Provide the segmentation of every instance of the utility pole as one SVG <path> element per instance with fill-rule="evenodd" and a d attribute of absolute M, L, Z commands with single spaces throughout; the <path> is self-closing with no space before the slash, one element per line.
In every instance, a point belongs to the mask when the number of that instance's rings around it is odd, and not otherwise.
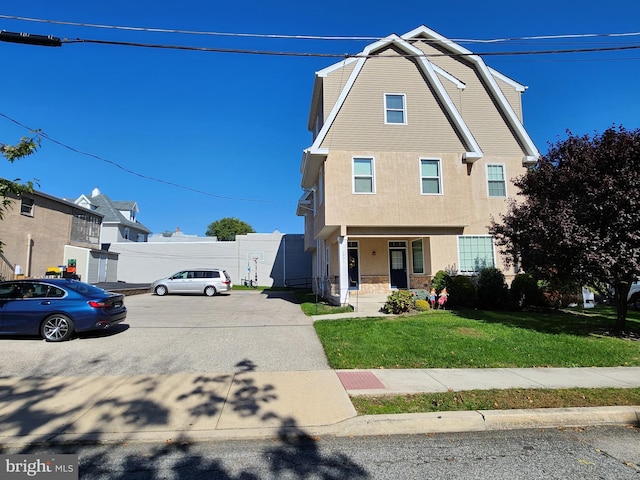
<path fill-rule="evenodd" d="M 34 35 L 27 33 L 19 33 L 2 30 L 0 33 L 0 41 L 33 45 L 53 47 L 59 47 L 63 44 L 60 38 L 52 36 Z"/>

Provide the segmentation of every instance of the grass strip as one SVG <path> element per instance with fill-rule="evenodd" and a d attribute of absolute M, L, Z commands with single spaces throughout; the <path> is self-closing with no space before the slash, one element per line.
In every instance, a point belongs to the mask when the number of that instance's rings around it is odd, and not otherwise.
<path fill-rule="evenodd" d="M 304 314 L 308 316 L 332 314 L 337 313 L 353 312 L 353 308 L 350 306 L 343 306 L 345 307 L 331 305 L 320 297 L 313 293 L 308 291 L 302 291 L 296 290 L 295 293 L 296 298 Z"/>
<path fill-rule="evenodd" d="M 352 396 L 351 400 L 359 415 L 441 412 L 448 411 L 492 410 L 551 408 L 618 406 L 631 406 L 640 405 L 640 388 L 619 389 L 615 388 L 572 388 L 568 389 L 537 389 L 475 390 L 455 392 L 446 392 L 423 394 L 370 396 Z"/>

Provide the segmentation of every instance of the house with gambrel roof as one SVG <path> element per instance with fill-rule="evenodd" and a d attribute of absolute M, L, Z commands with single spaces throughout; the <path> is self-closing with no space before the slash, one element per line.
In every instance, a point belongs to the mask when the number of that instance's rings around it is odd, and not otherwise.
<path fill-rule="evenodd" d="M 312 253 L 316 292 L 336 303 L 348 304 L 350 292 L 382 294 L 396 289 L 427 288 L 436 271 L 447 269 L 471 276 L 484 266 L 500 267 L 508 277 L 514 274 L 506 268 L 487 230 L 490 221 L 506 211 L 508 200 L 517 193 L 511 181 L 535 163 L 540 154 L 523 126 L 521 96 L 526 87 L 487 66 L 482 58 L 423 25 L 403 36 L 391 35 L 366 47 L 360 54 L 325 68 L 315 75 L 308 126 L 313 135 L 312 145 L 303 151 L 301 169 L 303 194 L 298 203 L 297 214 L 305 218 L 305 249 Z"/>
<path fill-rule="evenodd" d="M 103 215 L 101 235 L 100 241 L 102 245 L 121 242 L 146 242 L 151 231 L 148 228 L 138 221 L 136 217 L 139 211 L 137 202 L 133 201 L 113 201 L 107 196 L 101 193 L 98 188 L 94 188 L 90 196 L 82 195 L 73 203 L 97 212 Z"/>

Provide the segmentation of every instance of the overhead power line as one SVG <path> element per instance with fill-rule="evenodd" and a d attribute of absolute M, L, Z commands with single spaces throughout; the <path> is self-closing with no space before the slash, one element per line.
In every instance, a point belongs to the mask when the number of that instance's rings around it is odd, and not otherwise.
<path fill-rule="evenodd" d="M 371 41 L 380 40 L 380 37 L 372 36 L 337 36 L 303 35 L 271 34 L 204 31 L 194 30 L 112 25 L 65 21 L 8 15 L 0 14 L 0 19 L 12 20 L 90 28 L 143 32 L 229 37 L 240 37 L 272 39 L 313 40 L 342 41 Z M 530 36 L 510 37 L 487 39 L 454 38 L 450 41 L 461 43 L 501 43 L 517 41 L 572 39 L 597 38 L 608 38 L 640 36 L 640 32 L 623 32 L 621 33 L 586 33 Z"/>
<path fill-rule="evenodd" d="M 378 57 L 377 55 L 324 53 L 279 51 L 241 49 L 233 48 L 199 47 L 190 46 L 116 41 L 78 38 L 74 40 L 63 39 L 63 43 L 87 43 L 159 49 L 169 49 L 223 53 L 281 56 L 312 57 L 347 58 L 369 58 Z M 456 57 L 479 56 L 505 56 L 528 55 L 544 55 L 578 53 L 587 53 L 634 50 L 640 49 L 640 44 L 636 45 L 563 49 L 535 50 L 521 51 L 456 53 L 452 52 L 428 54 L 424 53 L 418 54 L 400 54 L 400 56 L 409 57 Z"/>
<path fill-rule="evenodd" d="M 37 135 L 49 141 L 75 153 L 85 156 L 93 158 L 111 165 L 129 174 L 148 180 L 153 181 L 178 188 L 211 197 L 227 200 L 241 201 L 261 203 L 278 204 L 292 204 L 296 202 L 288 201 L 276 201 L 238 197 L 226 196 L 215 194 L 183 185 L 136 172 L 125 167 L 115 162 L 94 154 L 82 151 L 57 140 L 49 136 L 43 131 L 33 129 L 26 125 L 5 114 L 0 112 L 0 116 L 31 132 L 36 132 Z"/>

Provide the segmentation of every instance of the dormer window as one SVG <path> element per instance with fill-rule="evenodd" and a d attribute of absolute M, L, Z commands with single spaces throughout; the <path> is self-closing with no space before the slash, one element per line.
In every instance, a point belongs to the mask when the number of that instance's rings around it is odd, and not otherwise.
<path fill-rule="evenodd" d="M 406 124 L 406 99 L 404 94 L 385 94 L 385 124 Z"/>

